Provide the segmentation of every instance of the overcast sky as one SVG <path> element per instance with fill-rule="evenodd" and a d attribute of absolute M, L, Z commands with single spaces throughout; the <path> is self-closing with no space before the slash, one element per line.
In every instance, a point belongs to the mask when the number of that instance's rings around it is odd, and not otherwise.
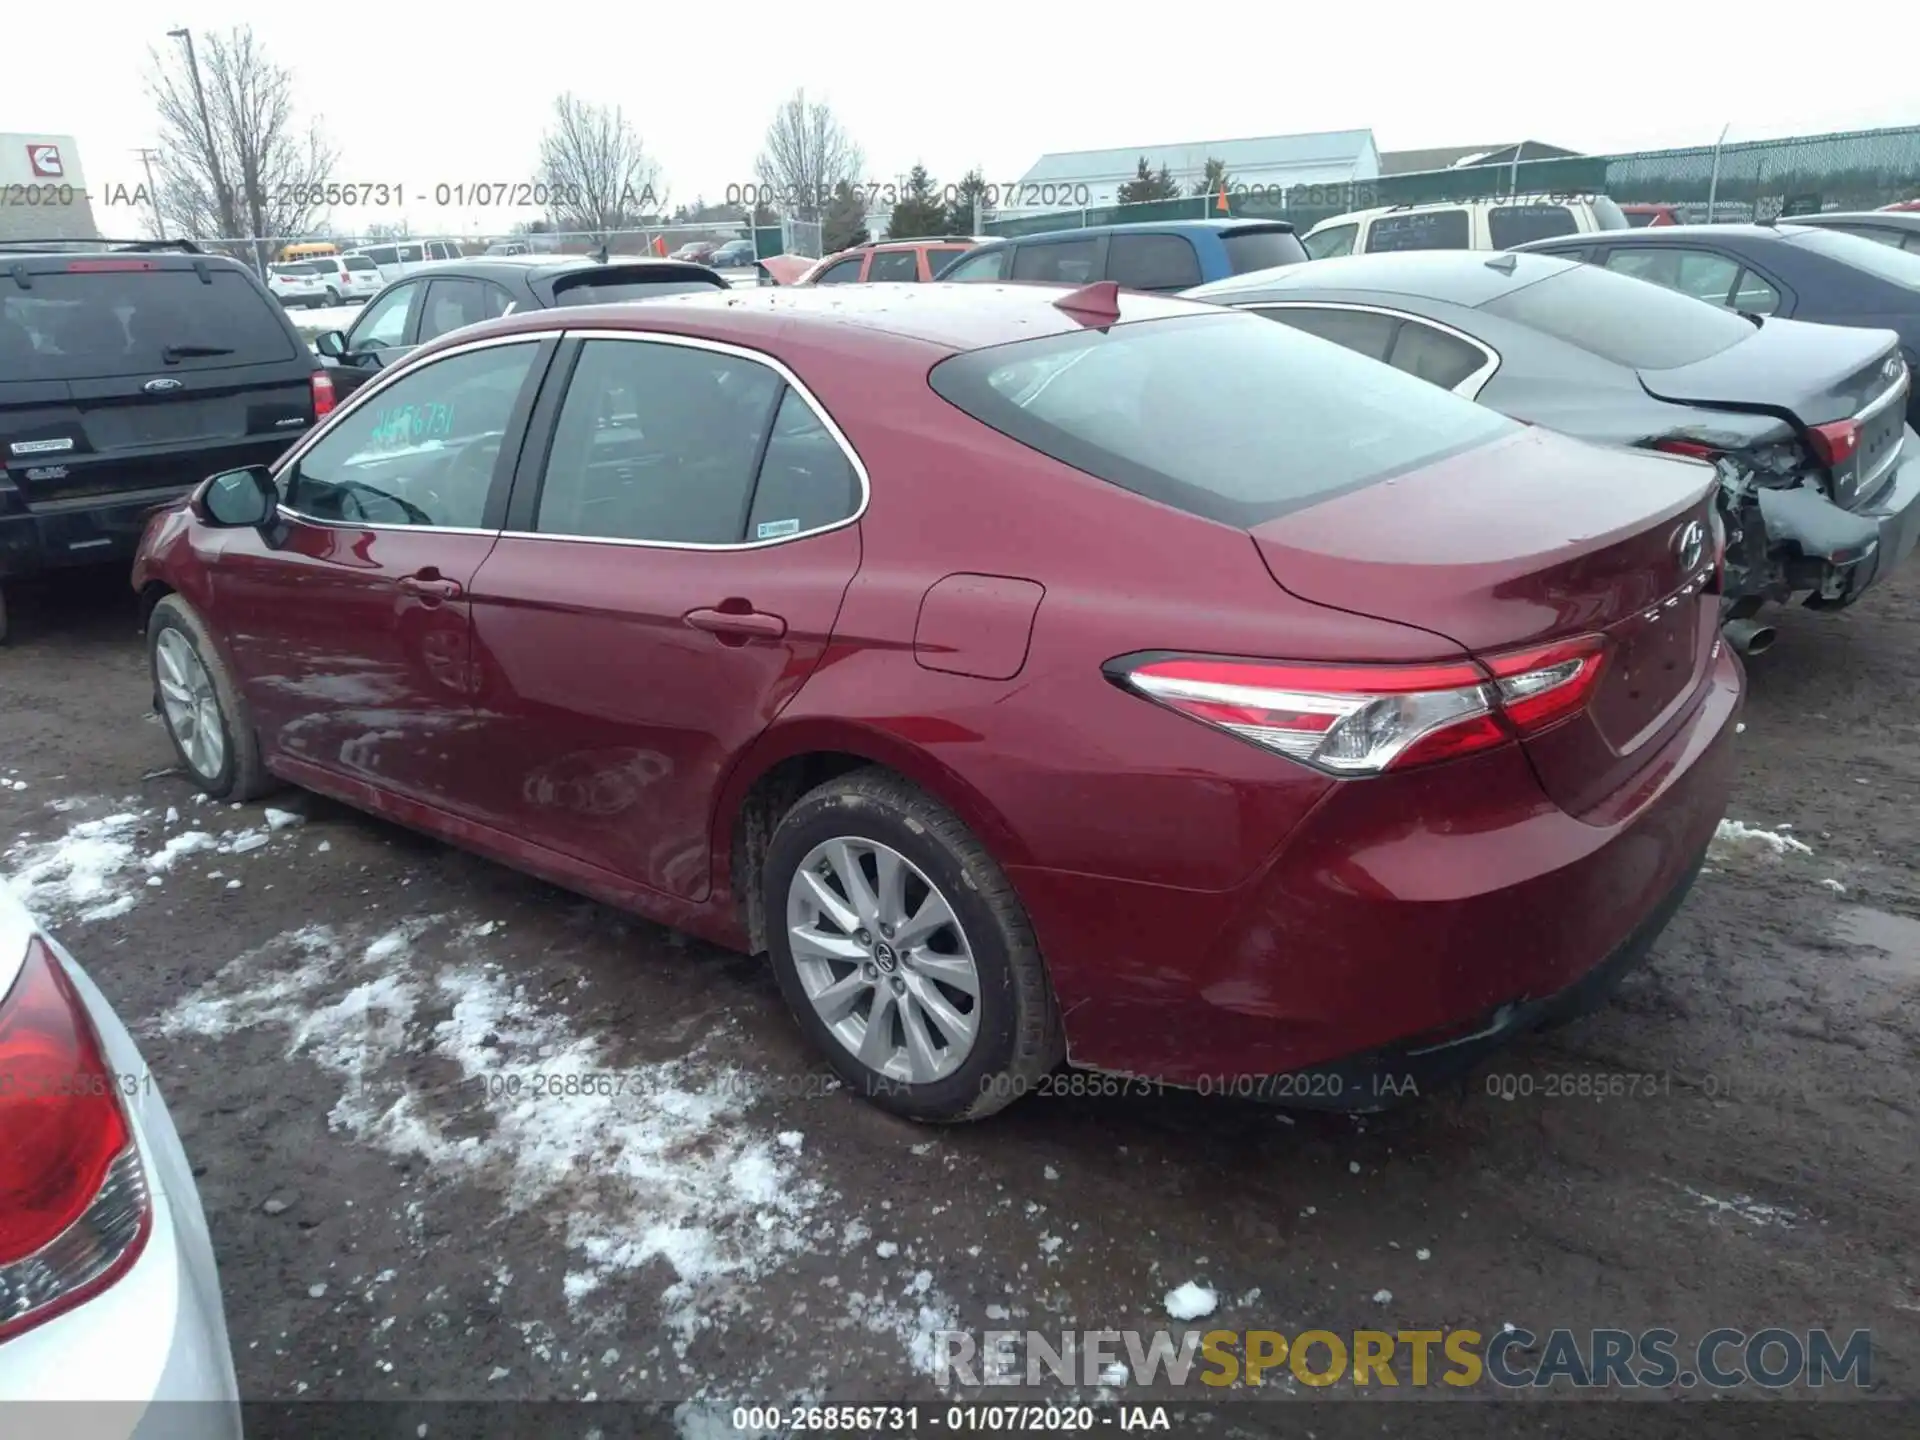
<path fill-rule="evenodd" d="M 397 182 L 430 195 L 435 184 L 531 178 L 539 136 L 561 91 L 623 108 L 661 164 L 673 202 L 723 199 L 728 186 L 748 182 L 772 109 L 798 85 L 831 104 L 866 154 L 865 178 L 885 184 L 918 160 L 945 184 L 977 164 L 992 183 L 1016 179 L 1043 152 L 1370 127 L 1381 150 L 1535 139 L 1587 152 L 1711 142 L 1731 122 L 1731 139 L 1920 122 L 1920 89 L 1909 83 L 1855 83 L 1876 72 L 1852 57 L 1796 81 L 1789 56 L 1765 62 L 1735 12 L 1697 0 L 1621 0 L 1586 15 L 1557 7 L 1305 7 L 1220 0 L 1192 11 L 1110 6 L 823 5 L 662 3 L 616 6 L 448 3 L 244 6 L 232 0 L 92 0 L 83 6 L 17 5 L 6 24 L 0 129 L 75 135 L 90 188 L 141 179 L 133 149 L 158 139 L 143 85 L 149 45 L 170 47 L 165 31 L 251 24 L 273 59 L 293 69 L 299 106 L 321 120 L 338 153 L 340 182 Z M 1848 27 L 1895 62 L 1920 40 L 1920 22 L 1905 5 L 1886 4 Z M 408 207 L 414 231 L 475 229 L 479 214 L 437 216 L 430 205 Z M 523 215 L 494 214 L 494 229 Z"/>

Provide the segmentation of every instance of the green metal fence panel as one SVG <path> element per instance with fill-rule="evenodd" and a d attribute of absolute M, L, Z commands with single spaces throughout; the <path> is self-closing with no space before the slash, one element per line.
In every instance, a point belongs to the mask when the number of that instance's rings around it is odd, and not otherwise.
<path fill-rule="evenodd" d="M 1703 146 L 1602 156 L 1575 156 L 1406 174 L 1344 184 L 1249 188 L 1229 182 L 1230 213 L 1234 217 L 1287 219 L 1302 233 L 1321 220 L 1356 209 L 1523 195 L 1605 194 L 1621 203 L 1649 202 L 1679 205 L 1685 218 L 1705 220 L 1711 195 L 1715 220 L 1763 219 L 1824 209 L 1867 209 L 1920 196 L 1920 125 L 1729 144 L 1718 148 Z M 1216 196 L 1199 197 L 987 220 L 984 233 L 1011 237 L 1092 225 L 1218 217 Z"/>
<path fill-rule="evenodd" d="M 754 227 L 752 235 L 756 260 L 781 254 L 784 248 L 784 237 L 782 227 L 778 224 L 771 226 Z"/>

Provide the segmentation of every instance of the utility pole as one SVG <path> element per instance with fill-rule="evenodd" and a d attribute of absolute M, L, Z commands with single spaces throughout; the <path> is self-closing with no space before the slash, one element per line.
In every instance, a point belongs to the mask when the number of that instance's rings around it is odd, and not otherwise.
<path fill-rule="evenodd" d="M 185 27 L 168 31 L 168 37 L 183 41 L 188 61 L 190 76 L 201 126 L 201 140 L 220 215 L 221 228 L 235 228 L 239 212 L 221 166 L 203 88 L 191 31 Z M 260 268 L 256 254 L 256 269 Z"/>
<path fill-rule="evenodd" d="M 141 158 L 146 176 L 149 196 L 153 211 L 153 236 L 156 240 L 165 238 L 164 225 L 159 202 L 158 188 L 153 176 L 152 161 L 158 152 L 151 148 L 138 148 L 133 152 Z"/>

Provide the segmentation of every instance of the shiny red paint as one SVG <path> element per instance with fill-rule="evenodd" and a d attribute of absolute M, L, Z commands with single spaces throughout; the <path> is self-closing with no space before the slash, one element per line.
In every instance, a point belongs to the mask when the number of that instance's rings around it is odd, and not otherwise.
<path fill-rule="evenodd" d="M 729 551 L 337 527 L 324 536 L 210 530 L 179 509 L 155 520 L 136 563 L 136 586 L 190 597 L 239 671 L 274 773 L 729 947 L 754 942 L 746 818 L 758 784 L 783 765 L 834 756 L 892 767 L 952 807 L 1005 868 L 1040 940 L 1075 1063 L 1180 1081 L 1291 1070 L 1475 1019 L 1496 1004 L 1555 991 L 1598 965 L 1686 875 L 1724 812 L 1743 677 L 1671 535 L 1707 501 L 1701 466 L 1663 457 L 1601 453 L 1535 430 L 1243 531 L 1167 508 L 1064 466 L 969 418 L 931 392 L 927 371 L 952 352 L 1077 328 L 1052 286 L 759 289 L 593 309 L 592 328 L 706 337 L 770 354 L 804 380 L 862 458 L 872 493 L 856 523 L 781 545 Z M 1611 647 L 1590 707 L 1542 734 L 1404 773 L 1338 780 L 1120 689 L 1101 672 L 1107 660 L 1143 651 L 1355 664 L 1479 664 L 1481 654 L 1592 632 Z M 1197 312 L 1183 301 L 1124 293 L 1120 324 Z M 581 319 L 561 310 L 507 318 L 483 332 L 552 334 Z M 430 565 L 462 587 L 459 597 L 409 595 L 402 582 Z M 401 375 L 478 330 L 421 349 Z"/>
<path fill-rule="evenodd" d="M 863 259 L 857 282 L 835 282 L 840 283 L 863 283 L 869 280 L 874 254 L 910 251 L 916 255 L 917 279 L 922 282 L 932 281 L 941 269 L 981 242 L 968 238 L 947 238 L 872 242 L 863 247 L 856 247 L 830 254 L 815 262 L 810 262 L 798 278 L 790 281 L 775 275 L 781 284 L 813 285 L 826 270 L 852 255 L 861 255 Z"/>

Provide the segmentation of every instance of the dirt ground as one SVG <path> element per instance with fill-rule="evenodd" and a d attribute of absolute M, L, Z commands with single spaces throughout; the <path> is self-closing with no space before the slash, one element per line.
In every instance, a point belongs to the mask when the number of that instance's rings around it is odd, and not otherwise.
<path fill-rule="evenodd" d="M 896 1121 L 836 1090 L 801 1044 L 764 969 L 311 796 L 288 792 L 240 810 L 196 802 L 152 716 L 130 600 L 110 577 L 78 577 L 19 596 L 15 644 L 0 651 L 0 859 L 139 1035 L 197 1167 L 218 1253 L 241 1388 L 249 1398 L 521 1398 L 752 1401 L 935 1398 L 930 1336 L 947 1328 L 1163 1327 L 1169 1290 L 1193 1280 L 1218 1294 L 1208 1326 L 1330 1329 L 1669 1327 L 1692 1339 L 1719 1327 L 1871 1329 L 1877 1394 L 1920 1395 L 1920 1124 L 1920 872 L 1920 565 L 1851 614 L 1779 613 L 1777 646 L 1753 663 L 1733 818 L 1809 848 L 1759 838 L 1720 847 L 1654 957 L 1600 1014 L 1518 1046 L 1459 1089 L 1364 1123 L 1197 1097 L 1031 1098 L 981 1125 L 936 1131 Z M 607 1077 L 588 1095 L 543 1090 L 561 1073 Z"/>

